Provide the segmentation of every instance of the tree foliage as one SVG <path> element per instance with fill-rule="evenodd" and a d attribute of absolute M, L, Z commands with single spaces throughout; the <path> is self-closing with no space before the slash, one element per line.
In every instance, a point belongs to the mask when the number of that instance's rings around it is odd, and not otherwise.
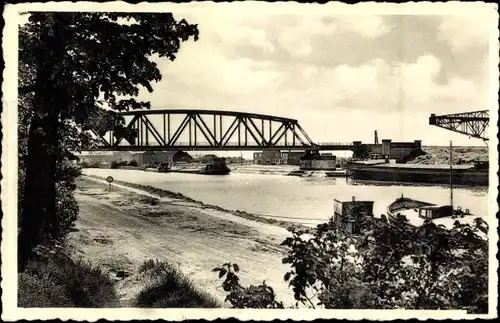
<path fill-rule="evenodd" d="M 290 265 L 291 269 L 284 276 L 284 280 L 289 282 L 297 302 L 296 306 L 302 305 L 311 308 L 322 307 L 332 309 L 359 309 L 363 308 L 392 309 L 398 308 L 413 309 L 462 309 L 476 313 L 486 313 L 488 309 L 488 243 L 487 239 L 488 225 L 480 218 L 476 218 L 473 225 L 456 222 L 451 230 L 427 220 L 422 227 L 412 227 L 404 217 L 390 221 L 386 218 L 364 217 L 360 223 L 361 229 L 358 235 L 351 234 L 332 221 L 318 226 L 313 236 L 306 236 L 305 232 L 291 229 L 292 236 L 285 239 L 282 244 L 288 251 L 282 262 Z M 230 300 L 239 298 L 238 290 L 230 290 Z M 267 299 L 262 291 L 251 297 L 263 300 Z M 252 301 L 247 301 L 243 304 L 252 307 Z"/>
<path fill-rule="evenodd" d="M 239 266 L 236 264 L 226 263 L 219 267 L 215 268 L 211 271 L 217 272 L 220 279 L 224 279 L 222 286 L 224 291 L 228 292 L 226 299 L 226 301 L 231 303 L 234 308 L 275 308 L 280 309 L 284 308 L 281 302 L 276 301 L 275 296 L 276 296 L 272 287 L 266 285 L 265 281 L 260 285 L 252 285 L 248 287 L 241 286 L 237 273 L 239 272 Z"/>
<path fill-rule="evenodd" d="M 189 24 L 184 20 L 176 21 L 171 13 L 37 12 L 32 12 L 26 25 L 19 29 L 19 102 L 25 112 L 20 129 L 24 136 L 20 143 L 20 152 L 23 158 L 23 198 L 20 207 L 19 264 L 21 269 L 26 262 L 33 247 L 42 242 L 61 237 L 64 233 L 58 223 L 58 208 L 56 183 L 62 181 L 72 185 L 67 174 L 57 170 L 62 161 L 72 157 L 71 152 L 93 143 L 86 131 L 93 130 L 101 134 L 115 126 L 127 140 L 133 140 L 133 136 L 114 113 L 108 110 L 121 110 L 150 108 L 149 102 L 139 102 L 134 99 L 139 93 L 140 86 L 152 92 L 151 83 L 161 81 L 161 74 L 152 56 L 174 60 L 182 42 L 191 38 L 198 39 L 198 26 Z M 132 97 L 125 99 L 117 99 L 121 96 Z M 75 209 L 72 203 L 69 209 Z"/>

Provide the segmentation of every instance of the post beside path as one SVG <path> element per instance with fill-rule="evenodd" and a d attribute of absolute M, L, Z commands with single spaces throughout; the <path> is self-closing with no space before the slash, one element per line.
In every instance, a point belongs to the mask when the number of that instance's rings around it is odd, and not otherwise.
<path fill-rule="evenodd" d="M 111 184 L 113 181 L 114 180 L 112 176 L 108 176 L 106 179 L 106 180 L 109 184 L 108 190 L 111 191 Z"/>

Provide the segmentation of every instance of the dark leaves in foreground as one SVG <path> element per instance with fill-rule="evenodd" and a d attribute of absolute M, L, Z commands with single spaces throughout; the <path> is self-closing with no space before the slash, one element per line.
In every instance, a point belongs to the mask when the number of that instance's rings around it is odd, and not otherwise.
<path fill-rule="evenodd" d="M 291 229 L 292 236 L 285 239 L 282 243 L 288 250 L 282 262 L 292 268 L 282 277 L 290 285 L 297 303 L 310 308 L 320 306 L 330 309 L 460 309 L 475 313 L 486 313 L 488 309 L 488 225 L 480 218 L 476 219 L 473 225 L 456 223 L 451 230 L 428 221 L 418 228 L 409 225 L 407 220 L 402 218 L 391 221 L 384 217 L 362 219 L 360 235 L 353 235 L 338 227 L 332 221 L 318 226 L 314 234 L 307 236 L 301 231 Z M 229 269 L 225 282 L 229 287 L 228 301 L 235 307 L 261 307 L 270 306 L 274 300 L 274 293 L 264 285 L 245 289 L 232 279 L 233 275 Z"/>
<path fill-rule="evenodd" d="M 221 267 L 212 269 L 213 272 L 219 272 L 219 278 L 223 278 L 224 280 L 222 284 L 224 291 L 228 292 L 226 299 L 234 308 L 264 308 L 268 309 L 277 308 L 275 309 L 284 308 L 283 304 L 275 299 L 276 296 L 273 289 L 264 282 L 260 285 L 255 286 L 251 285 L 248 287 L 243 287 L 240 283 L 239 277 L 235 274 L 239 271 L 239 267 L 237 264 L 225 263 Z"/>

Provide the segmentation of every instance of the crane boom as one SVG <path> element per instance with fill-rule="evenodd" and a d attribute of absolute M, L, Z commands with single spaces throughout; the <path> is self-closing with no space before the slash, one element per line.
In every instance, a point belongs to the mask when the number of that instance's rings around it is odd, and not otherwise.
<path fill-rule="evenodd" d="M 475 111 L 471 112 L 442 115 L 437 116 L 432 113 L 429 119 L 429 124 L 436 126 L 472 137 L 487 140 L 486 133 L 489 123 L 489 110 L 482 110 L 480 111 Z"/>

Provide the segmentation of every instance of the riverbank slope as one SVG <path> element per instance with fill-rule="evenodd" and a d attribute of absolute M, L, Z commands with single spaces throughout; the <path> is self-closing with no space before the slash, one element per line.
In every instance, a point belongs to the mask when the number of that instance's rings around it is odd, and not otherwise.
<path fill-rule="evenodd" d="M 473 164 L 478 161 L 489 161 L 488 147 L 466 147 L 459 146 L 453 147 L 452 162 L 454 164 Z M 445 165 L 449 164 L 449 147 L 430 146 L 426 146 L 422 148 L 426 154 L 418 157 L 408 163 L 423 164 L 436 164 Z"/>
<path fill-rule="evenodd" d="M 285 303 L 292 303 L 292 298 L 286 298 L 290 293 L 282 277 L 287 267 L 280 262 L 284 251 L 278 245 L 289 233 L 283 228 L 238 217 L 232 214 L 205 208 L 185 200 L 166 197 L 160 198 L 146 192 L 132 188 L 114 185 L 111 191 L 106 190 L 107 184 L 103 181 L 83 177 L 78 180 L 76 196 L 80 206 L 80 214 L 76 224 L 76 231 L 70 234 L 71 247 L 76 255 L 89 259 L 116 277 L 117 273 L 125 277 L 117 282 L 117 292 L 123 306 L 131 305 L 135 296 L 143 286 L 138 278 L 137 270 L 141 263 L 148 259 L 166 260 L 175 265 L 185 274 L 192 279 L 199 288 L 216 296 L 222 303 L 225 296 L 217 276 L 210 270 L 227 262 L 237 263 L 241 269 L 241 280 L 244 285 L 259 283 L 264 279 L 272 285 Z"/>

